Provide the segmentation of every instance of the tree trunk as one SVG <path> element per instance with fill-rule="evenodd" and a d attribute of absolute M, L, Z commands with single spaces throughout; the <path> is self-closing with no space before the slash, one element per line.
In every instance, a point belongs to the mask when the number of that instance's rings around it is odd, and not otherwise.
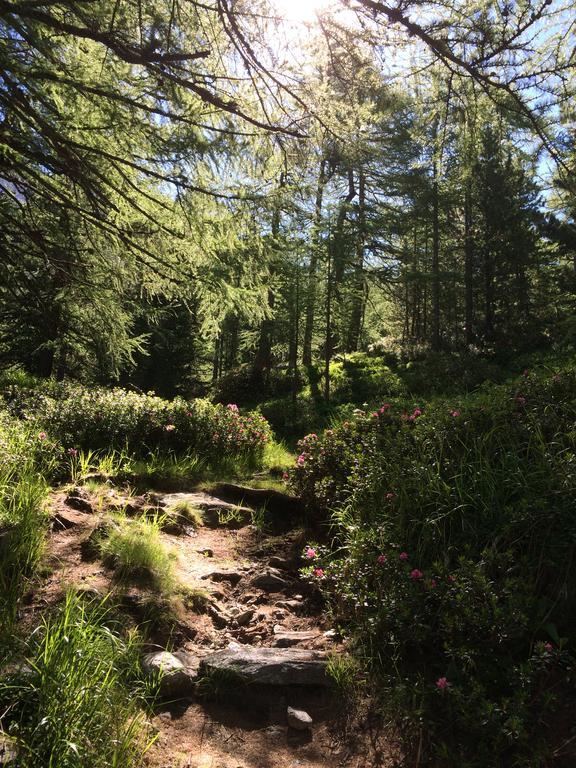
<path fill-rule="evenodd" d="M 317 270 L 320 247 L 320 235 L 324 189 L 327 182 L 326 169 L 326 159 L 321 160 L 316 193 L 314 217 L 310 259 L 308 271 L 308 282 L 307 289 L 302 361 L 305 366 L 310 366 L 312 362 L 312 342 L 314 330 L 315 312 L 317 289 Z"/>
<path fill-rule="evenodd" d="M 474 255 L 472 197 L 471 180 L 469 177 L 466 182 L 465 194 L 464 219 L 464 230 L 465 268 L 465 336 L 467 345 L 471 345 L 474 341 L 473 312 L 474 312 L 473 299 L 473 265 Z"/>
<path fill-rule="evenodd" d="M 433 238 L 432 263 L 432 349 L 437 352 L 440 348 L 440 288 L 439 265 L 439 200 L 438 177 L 438 169 L 437 160 L 434 158 L 433 169 L 433 184 L 432 191 L 433 213 Z"/>
<path fill-rule="evenodd" d="M 364 271 L 364 254 L 366 234 L 365 181 L 364 171 L 360 167 L 358 179 L 359 200 L 356 247 L 356 257 L 351 312 L 347 351 L 353 352 L 358 350 L 363 321 L 366 298 L 366 287 Z"/>
<path fill-rule="evenodd" d="M 266 384 L 272 363 L 271 356 L 273 337 L 275 325 L 273 314 L 275 306 L 275 292 L 269 287 L 267 299 L 269 316 L 262 321 L 259 338 L 254 361 L 253 378 L 255 386 L 260 388 Z M 280 230 L 281 210 L 279 200 L 275 206 L 272 217 L 271 227 L 272 247 L 274 253 L 278 247 L 277 241 Z M 279 179 L 279 190 L 285 186 L 286 177 L 283 171 Z M 273 258 L 270 270 L 270 280 L 272 281 L 276 271 L 276 267 Z"/>
<path fill-rule="evenodd" d="M 344 278 L 346 263 L 346 251 L 344 239 L 344 228 L 350 204 L 356 195 L 353 169 L 349 168 L 347 173 L 348 177 L 348 191 L 345 197 L 340 204 L 336 226 L 332 240 L 332 275 L 331 286 L 333 294 L 338 306 L 342 309 L 343 303 L 340 289 Z M 334 319 L 332 317 L 331 340 L 331 354 L 335 353 L 340 344 L 340 329 L 335 327 Z"/>

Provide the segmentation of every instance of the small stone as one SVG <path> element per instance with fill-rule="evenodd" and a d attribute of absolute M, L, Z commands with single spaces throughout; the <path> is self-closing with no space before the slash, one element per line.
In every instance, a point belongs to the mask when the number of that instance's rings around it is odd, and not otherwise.
<path fill-rule="evenodd" d="M 245 626 L 250 623 L 253 617 L 255 612 L 253 609 L 251 609 L 241 612 L 241 613 L 235 617 L 236 624 L 240 627 Z"/>
<path fill-rule="evenodd" d="M 287 709 L 287 722 L 290 727 L 300 731 L 307 730 L 313 725 L 313 721 L 310 715 L 304 711 L 295 709 L 289 706 Z"/>
<path fill-rule="evenodd" d="M 269 559 L 269 566 L 278 569 L 285 571 L 289 571 L 293 569 L 294 563 L 288 559 L 275 556 Z"/>
<path fill-rule="evenodd" d="M 99 524 L 90 534 L 87 538 L 82 541 L 80 547 L 82 560 L 87 561 L 95 561 L 100 555 L 101 551 L 100 542 L 109 537 L 111 530 L 119 528 L 119 524 L 112 520 L 108 520 Z"/>
<path fill-rule="evenodd" d="M 73 513 L 63 512 L 57 512 L 52 518 L 52 530 L 57 531 L 68 530 L 80 524 L 79 520 Z"/>
<path fill-rule="evenodd" d="M 83 488 L 75 488 L 66 496 L 65 503 L 71 508 L 83 513 L 92 514 L 94 510 L 89 498 L 89 494 Z"/>
<path fill-rule="evenodd" d="M 3 733 L 0 733 L 0 768 L 8 767 L 17 765 L 16 760 L 17 762 L 18 755 L 16 747 L 16 743 Z"/>
<path fill-rule="evenodd" d="M 153 678 L 160 677 L 159 690 L 161 698 L 180 698 L 191 695 L 194 689 L 194 670 L 188 667 L 175 655 L 166 651 L 161 651 L 145 655 L 142 660 L 142 668 L 145 674 Z"/>
<path fill-rule="evenodd" d="M 298 613 L 303 610 L 303 605 L 301 601 L 294 599 L 284 600 L 276 602 L 275 605 L 278 608 L 285 609 L 294 613 Z"/>
<path fill-rule="evenodd" d="M 312 631 L 288 631 L 277 625 L 274 628 L 274 646 L 280 648 L 289 648 L 303 642 L 310 642 L 314 640 L 318 637 L 318 632 Z"/>
<path fill-rule="evenodd" d="M 218 629 L 223 629 L 228 626 L 229 620 L 224 611 L 216 604 L 212 604 L 208 606 L 207 611 L 208 614 L 212 620 L 214 625 Z"/>
<path fill-rule="evenodd" d="M 214 555 L 213 549 L 206 548 L 205 549 L 197 550 L 198 553 L 207 558 L 212 558 Z"/>
<path fill-rule="evenodd" d="M 76 595 L 81 598 L 88 600 L 103 600 L 105 595 L 96 588 L 88 585 L 81 585 L 76 591 Z"/>
<path fill-rule="evenodd" d="M 289 582 L 284 577 L 283 579 L 281 572 L 275 569 L 268 569 L 267 572 L 261 574 L 252 579 L 251 586 L 256 587 L 268 592 L 279 592 L 291 586 Z"/>
<path fill-rule="evenodd" d="M 217 582 L 229 582 L 233 585 L 236 585 L 242 578 L 242 574 L 237 572 L 229 571 L 216 571 L 202 576 L 203 581 L 209 579 Z"/>

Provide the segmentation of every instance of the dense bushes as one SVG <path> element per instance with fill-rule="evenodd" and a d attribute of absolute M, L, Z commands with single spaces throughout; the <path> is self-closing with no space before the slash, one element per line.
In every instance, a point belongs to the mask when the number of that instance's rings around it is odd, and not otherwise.
<path fill-rule="evenodd" d="M 47 441 L 58 440 L 66 450 L 126 449 L 137 455 L 145 455 L 156 448 L 175 453 L 198 452 L 207 460 L 218 460 L 227 455 L 243 455 L 259 458 L 271 435 L 267 421 L 258 414 L 241 415 L 235 405 L 213 405 L 205 400 L 186 401 L 179 399 L 168 401 L 151 394 L 140 394 L 120 389 L 87 388 L 71 383 L 58 384 L 51 383 L 44 389 L 34 390 L 9 387 L 4 391 L 11 412 L 36 426 L 39 436 Z"/>
<path fill-rule="evenodd" d="M 574 501 L 576 497 L 576 370 L 567 370 L 555 375 L 526 374 L 510 386 L 492 386 L 458 403 L 443 401 L 402 412 L 386 405 L 371 414 L 358 410 L 353 418 L 320 436 L 310 435 L 301 444 L 301 453 L 291 474 L 292 485 L 318 514 L 334 509 L 336 555 L 316 548 L 310 573 L 324 589 L 339 620 L 350 628 L 359 650 L 373 668 L 383 700 L 413 740 L 423 722 L 421 745 L 435 765 L 458 766 L 562 765 L 562 749 L 552 761 L 551 743 L 572 737 L 562 712 L 574 704 L 572 644 L 576 637 L 576 578 L 573 565 L 576 536 Z"/>

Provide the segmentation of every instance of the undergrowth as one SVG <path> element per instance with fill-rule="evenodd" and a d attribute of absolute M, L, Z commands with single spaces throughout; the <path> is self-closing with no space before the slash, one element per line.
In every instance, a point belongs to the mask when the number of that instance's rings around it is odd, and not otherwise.
<path fill-rule="evenodd" d="M 139 661 L 141 650 L 137 634 L 119 635 L 106 604 L 90 604 L 69 594 L 55 615 L 43 618 L 40 625 L 19 650 L 18 661 L 8 666 L 9 671 L 0 678 L 1 727 L 14 740 L 18 753 L 18 765 L 22 768 L 134 768 L 141 764 L 141 759 L 151 742 L 139 705 L 147 705 L 142 684 Z"/>
<path fill-rule="evenodd" d="M 332 525 L 332 547 L 309 545 L 304 552 L 306 577 L 324 592 L 336 620 L 346 628 L 357 656 L 368 668 L 383 707 L 405 737 L 408 760 L 445 768 L 498 768 L 573 765 L 574 728 L 568 714 L 575 703 L 576 579 L 574 568 L 576 472 L 576 369 L 525 374 L 509 385 L 487 387 L 475 395 L 400 410 L 387 402 L 371 413 L 359 408 L 350 419 L 319 435 L 311 434 L 301 442 L 299 456 L 290 474 L 293 488 L 307 499 L 311 514 Z"/>

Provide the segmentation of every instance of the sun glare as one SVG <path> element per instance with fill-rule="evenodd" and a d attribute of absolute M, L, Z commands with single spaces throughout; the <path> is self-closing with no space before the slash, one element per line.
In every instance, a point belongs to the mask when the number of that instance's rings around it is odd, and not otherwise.
<path fill-rule="evenodd" d="M 316 14 L 326 8 L 329 4 L 329 0 L 273 0 L 274 4 L 278 10 L 279 15 L 287 21 L 307 23 L 315 22 Z"/>

